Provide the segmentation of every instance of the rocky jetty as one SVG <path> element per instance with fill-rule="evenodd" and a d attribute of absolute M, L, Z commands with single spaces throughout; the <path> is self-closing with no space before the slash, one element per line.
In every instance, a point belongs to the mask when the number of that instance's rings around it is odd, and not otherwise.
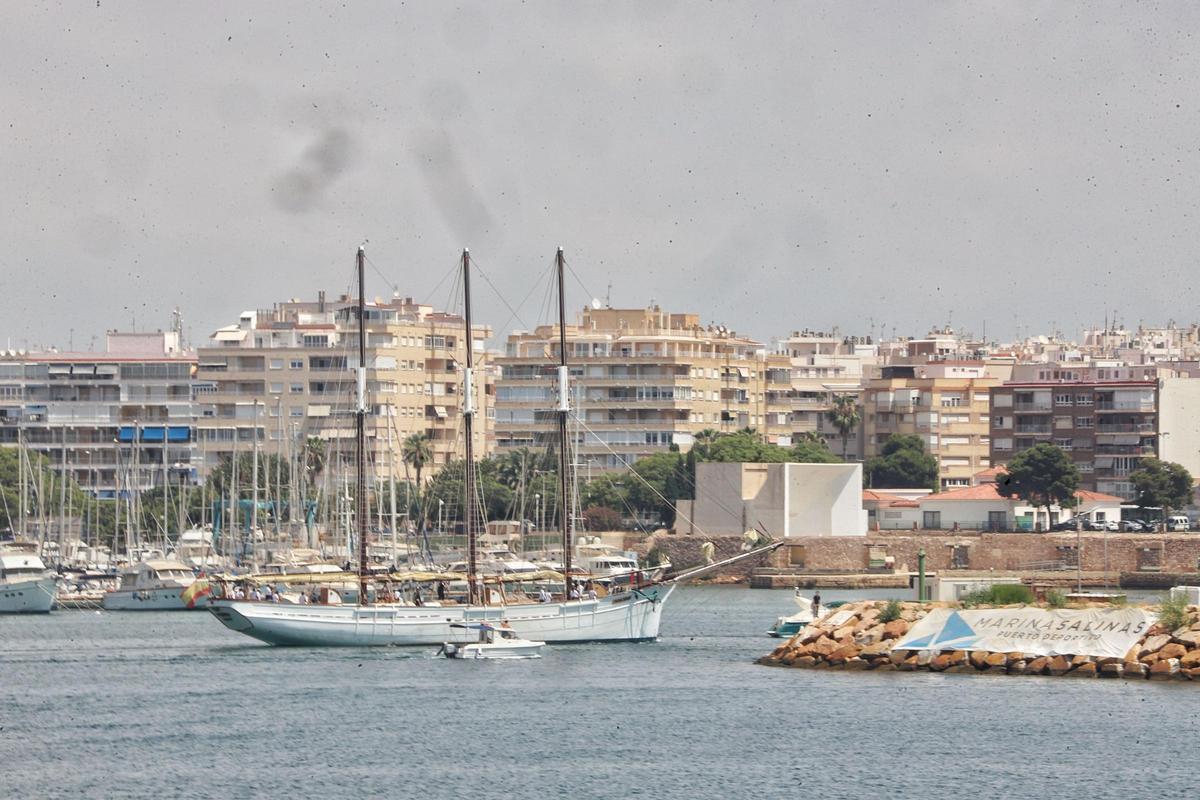
<path fill-rule="evenodd" d="M 1123 657 L 1098 657 L 1086 655 L 1035 656 L 1016 651 L 1000 652 L 953 650 L 894 650 L 893 645 L 902 640 L 914 624 L 935 608 L 956 607 L 952 604 L 900 603 L 896 618 L 887 620 L 886 601 L 848 604 L 801 630 L 797 635 L 757 661 L 762 665 L 816 669 L 982 673 L 1013 675 L 1043 675 L 1073 677 L 1200 681 L 1200 607 L 1188 607 L 1189 622 L 1172 630 L 1160 624 L 1153 625 Z"/>

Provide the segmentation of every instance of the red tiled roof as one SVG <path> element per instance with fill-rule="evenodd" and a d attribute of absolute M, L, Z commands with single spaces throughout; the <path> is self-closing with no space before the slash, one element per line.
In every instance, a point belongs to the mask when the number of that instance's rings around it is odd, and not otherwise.
<path fill-rule="evenodd" d="M 1075 497 L 1082 501 L 1122 503 L 1123 499 L 1119 497 L 1107 494 L 1086 490 L 1076 490 Z"/>
<path fill-rule="evenodd" d="M 977 486 L 967 487 L 929 495 L 923 499 L 943 501 L 972 501 L 1005 500 L 1009 499 L 999 494 L 995 483 L 985 483 Z"/>
<path fill-rule="evenodd" d="M 915 501 L 910 500 L 894 495 L 865 488 L 862 492 L 862 498 L 863 502 L 875 502 L 882 506 L 895 507 L 917 507 L 920 505 Z"/>

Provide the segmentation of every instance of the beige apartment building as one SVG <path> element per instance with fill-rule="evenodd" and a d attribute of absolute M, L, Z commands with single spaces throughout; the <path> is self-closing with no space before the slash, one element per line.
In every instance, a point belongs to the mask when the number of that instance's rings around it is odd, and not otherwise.
<path fill-rule="evenodd" d="M 791 435 L 794 440 L 810 432 L 816 432 L 824 438 L 832 451 L 841 456 L 844 448 L 847 461 L 861 460 L 863 453 L 862 426 L 851 431 L 844 442 L 840 433 L 826 416 L 832 408 L 835 398 L 841 395 L 853 396 L 860 407 L 864 382 L 878 370 L 879 356 L 877 347 L 870 337 L 841 336 L 835 328 L 831 333 L 806 330 L 793 331 L 787 338 L 776 340 L 776 352 L 789 358 L 791 374 L 790 386 L 787 395 L 791 408 Z"/>
<path fill-rule="evenodd" d="M 970 486 L 972 475 L 991 466 L 989 421 L 991 388 L 999 385 L 1004 377 L 993 372 L 982 362 L 943 361 L 909 365 L 893 365 L 882 368 L 882 377 L 868 381 L 863 393 L 863 427 L 865 458 L 879 455 L 888 438 L 895 434 L 920 436 L 929 452 L 939 460 L 939 485 L 943 489 Z"/>
<path fill-rule="evenodd" d="M 328 302 L 322 292 L 317 302 L 288 301 L 268 310 L 242 313 L 238 323 L 220 329 L 211 336 L 209 345 L 198 350 L 197 392 L 200 452 L 207 470 L 235 451 L 248 452 L 256 434 L 263 452 L 292 457 L 299 443 L 311 435 L 326 440 L 329 464 L 351 465 L 353 456 L 358 355 L 357 303 L 347 295 Z M 367 304 L 368 455 L 375 477 L 387 479 L 389 458 L 397 479 L 405 475 L 400 443 L 414 433 L 427 435 L 433 459 L 422 475 L 427 476 L 449 461 L 462 458 L 462 377 L 467 347 L 463 319 L 401 297 L 387 302 L 378 299 Z M 482 457 L 490 448 L 493 381 L 484 344 L 491 332 L 487 327 L 474 326 L 476 404 L 475 452 Z"/>
<path fill-rule="evenodd" d="M 571 379 L 572 435 L 577 447 L 576 461 L 584 473 L 622 468 L 642 457 L 668 450 L 673 445 L 687 451 L 701 431 L 731 432 L 752 427 L 771 443 L 788 444 L 791 436 L 791 364 L 786 356 L 767 352 L 763 344 L 720 327 L 702 325 L 698 315 L 668 313 L 655 306 L 641 309 L 585 308 L 566 332 Z M 556 392 L 560 334 L 557 325 L 511 333 L 497 362 L 501 372 L 496 389 L 496 444 L 499 451 L 525 447 L 540 449 L 557 442 Z"/>

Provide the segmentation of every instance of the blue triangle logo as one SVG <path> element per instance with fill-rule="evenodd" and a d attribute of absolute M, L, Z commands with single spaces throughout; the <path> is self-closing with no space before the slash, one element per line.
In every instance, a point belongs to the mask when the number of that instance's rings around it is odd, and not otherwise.
<path fill-rule="evenodd" d="M 974 640 L 976 635 L 972 628 L 962 618 L 957 611 L 951 613 L 941 629 L 931 643 L 943 643 L 965 639 Z"/>

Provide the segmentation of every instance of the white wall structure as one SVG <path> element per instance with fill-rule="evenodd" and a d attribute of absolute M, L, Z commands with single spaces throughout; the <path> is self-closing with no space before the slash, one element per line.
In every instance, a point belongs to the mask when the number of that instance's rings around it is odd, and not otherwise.
<path fill-rule="evenodd" d="M 1200 378 L 1161 378 L 1160 383 L 1158 423 L 1158 451 L 1160 459 L 1181 464 L 1194 476 L 1200 475 Z"/>
<path fill-rule="evenodd" d="M 866 535 L 868 516 L 861 503 L 862 464 L 738 463 L 702 462 L 697 464 L 696 499 L 693 503 L 680 503 L 676 531 L 715 535 L 735 535 L 761 528 L 774 537 Z"/>

